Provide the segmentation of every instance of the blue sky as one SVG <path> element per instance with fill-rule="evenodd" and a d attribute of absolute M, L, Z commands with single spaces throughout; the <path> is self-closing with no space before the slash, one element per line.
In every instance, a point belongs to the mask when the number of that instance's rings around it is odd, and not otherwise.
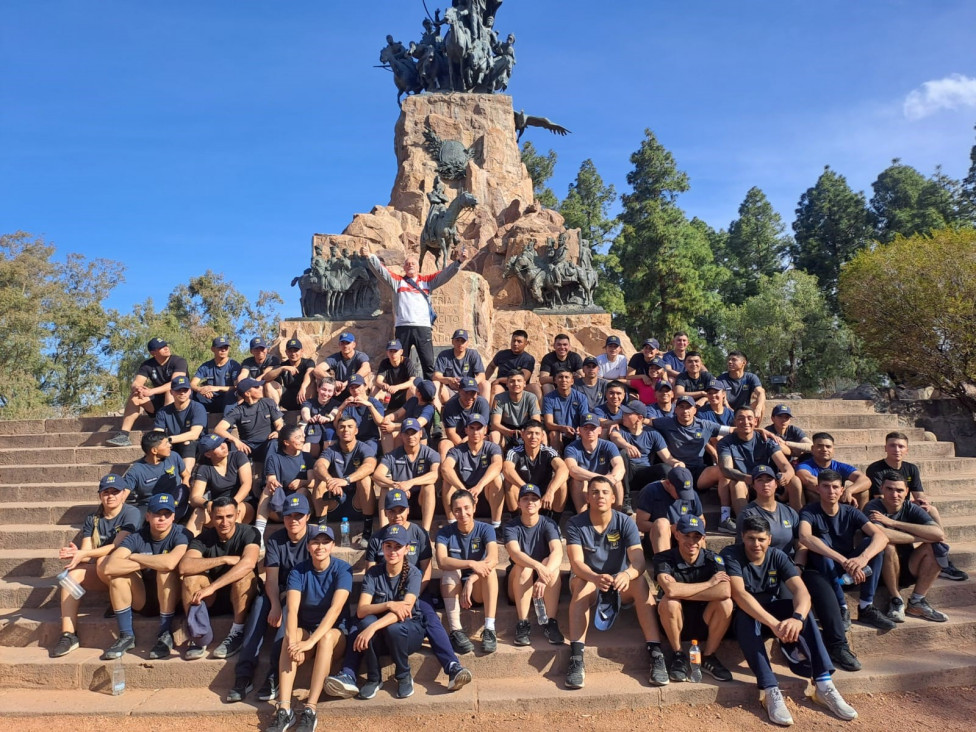
<path fill-rule="evenodd" d="M 223 272 L 247 295 L 274 288 L 287 300 L 282 315 L 299 315 L 297 291 L 288 282 L 307 265 L 312 233 L 340 233 L 355 214 L 387 203 L 394 178 L 393 129 L 398 113 L 390 73 L 373 67 L 387 32 L 404 42 L 418 37 L 424 12 L 421 0 L 156 1 L 0 0 L 0 232 L 26 230 L 54 242 L 60 250 L 124 261 L 127 279 L 111 294 L 110 305 L 125 309 L 150 295 L 160 304 L 175 285 L 210 268 Z M 688 214 L 726 228 L 751 185 L 762 187 L 789 226 L 799 197 L 828 164 L 870 196 L 870 184 L 895 156 L 929 175 L 939 163 L 954 178 L 966 175 L 976 119 L 976 3 L 967 1 L 757 0 L 753 2 L 506 0 L 495 23 L 500 32 L 517 34 L 517 63 L 509 90 L 517 108 L 549 117 L 573 130 L 565 139 L 532 130 L 526 138 L 560 156 L 552 186 L 561 198 L 583 159 L 592 158 L 605 179 L 624 191 L 630 156 L 650 127 L 691 179 L 691 190 L 678 200 Z M 447 1 L 427 0 L 431 10 Z"/>

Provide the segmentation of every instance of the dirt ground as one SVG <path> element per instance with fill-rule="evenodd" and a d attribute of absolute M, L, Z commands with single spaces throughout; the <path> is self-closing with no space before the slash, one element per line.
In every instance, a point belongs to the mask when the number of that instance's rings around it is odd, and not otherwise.
<path fill-rule="evenodd" d="M 699 729 L 723 732 L 757 729 L 774 729 L 757 703 L 749 706 L 724 707 L 716 704 L 702 706 L 676 705 L 654 710 L 621 711 L 557 716 L 553 714 L 456 714 L 395 717 L 399 729 L 474 730 L 489 732 L 517 729 L 580 730 L 633 730 L 650 725 L 659 729 Z M 808 730 L 884 730 L 890 732 L 973 730 L 976 717 L 976 688 L 929 689 L 924 693 L 872 694 L 852 696 L 847 700 L 859 711 L 859 719 L 849 723 L 842 722 L 807 700 L 788 700 L 797 728 Z M 109 729 L 137 729 L 141 732 L 183 732 L 191 725 L 194 732 L 218 732 L 263 729 L 270 721 L 270 714 L 256 715 L 146 717 L 51 716 L 27 718 L 0 717 L 0 729 L 22 732 L 103 732 Z M 339 726 L 348 732 L 372 730 L 379 726 L 389 726 L 389 720 L 372 717 L 359 720 L 343 717 L 332 723 L 320 717 L 320 729 Z"/>

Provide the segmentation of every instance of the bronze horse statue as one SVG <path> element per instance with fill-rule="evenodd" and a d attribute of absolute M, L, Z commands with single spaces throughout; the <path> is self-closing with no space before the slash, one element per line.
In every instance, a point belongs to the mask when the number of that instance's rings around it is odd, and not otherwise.
<path fill-rule="evenodd" d="M 419 266 L 422 270 L 425 256 L 429 250 L 435 254 L 435 263 L 438 269 L 442 269 L 447 266 L 450 252 L 459 242 L 456 226 L 457 221 L 462 211 L 477 205 L 478 201 L 474 195 L 465 191 L 461 191 L 448 206 L 435 204 L 431 207 L 420 238 Z"/>

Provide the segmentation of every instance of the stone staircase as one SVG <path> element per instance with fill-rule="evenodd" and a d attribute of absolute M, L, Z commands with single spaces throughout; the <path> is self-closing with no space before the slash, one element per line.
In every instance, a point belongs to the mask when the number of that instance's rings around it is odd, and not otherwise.
<path fill-rule="evenodd" d="M 148 661 L 147 651 L 158 621 L 135 617 L 139 650 L 124 657 L 128 693 L 118 698 L 105 694 L 112 668 L 97 658 L 115 637 L 116 621 L 103 618 L 108 594 L 90 591 L 82 600 L 78 633 L 83 647 L 60 660 L 47 657 L 60 632 L 57 586 L 53 578 L 61 568 L 57 549 L 76 537 L 85 515 L 93 509 L 98 478 L 110 471 L 121 472 L 142 453 L 138 448 L 105 448 L 100 445 L 118 426 L 117 418 L 82 418 L 39 421 L 0 421 L 0 714 L 87 713 L 148 715 L 165 714 L 231 713 L 270 716 L 270 706 L 251 699 L 243 704 L 225 705 L 221 699 L 234 681 L 234 660 Z M 444 676 L 429 651 L 412 657 L 418 693 L 408 701 L 395 700 L 389 683 L 372 702 L 324 699 L 320 708 L 336 715 L 477 711 L 483 704 L 498 712 L 547 710 L 556 702 L 562 711 L 650 707 L 678 703 L 756 703 L 755 684 L 734 641 L 726 640 L 718 653 L 737 677 L 734 683 L 672 684 L 661 689 L 647 687 L 647 658 L 634 616 L 626 611 L 610 632 L 588 631 L 586 689 L 571 692 L 562 688 L 569 646 L 549 646 L 536 628 L 530 648 L 513 647 L 514 610 L 502 600 L 497 615 L 500 644 L 497 653 L 484 657 L 478 652 L 461 660 L 473 670 L 475 681 L 457 694 L 446 694 Z M 889 634 L 854 624 L 850 640 L 864 667 L 858 674 L 836 673 L 843 694 L 913 690 L 929 686 L 962 686 L 976 683 L 976 581 L 961 583 L 937 580 L 928 598 L 951 617 L 942 625 L 911 618 Z M 809 433 L 828 429 L 837 440 L 836 458 L 863 468 L 883 455 L 884 434 L 896 428 L 906 432 L 911 442 L 909 459 L 919 464 L 927 492 L 940 508 L 956 566 L 976 572 L 976 459 L 956 458 L 952 443 L 924 442 L 922 430 L 902 427 L 895 415 L 875 413 L 869 401 L 790 401 L 796 423 Z M 785 692 L 798 695 L 807 684 L 776 664 Z M 481 612 L 463 612 L 464 629 L 477 636 L 482 624 Z M 335 553 L 355 565 L 361 578 L 361 551 L 336 547 Z M 718 517 L 714 493 L 704 495 L 708 522 Z M 230 618 L 215 618 L 215 636 L 219 638 L 228 630 Z M 716 549 L 730 542 L 728 537 L 709 535 L 709 546 Z M 308 688 L 308 667 L 298 678 L 298 689 Z M 566 601 L 559 612 L 560 626 L 567 631 Z M 264 658 L 255 679 L 258 686 L 269 664 Z M 180 645 L 186 638 L 180 622 L 175 638 Z M 508 563 L 503 547 L 500 574 Z M 879 605 L 888 600 L 882 590 Z"/>

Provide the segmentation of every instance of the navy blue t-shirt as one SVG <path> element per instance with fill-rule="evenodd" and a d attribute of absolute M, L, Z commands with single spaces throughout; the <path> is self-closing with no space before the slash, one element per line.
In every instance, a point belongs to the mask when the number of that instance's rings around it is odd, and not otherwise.
<path fill-rule="evenodd" d="M 358 428 L 357 438 L 361 441 L 368 440 L 377 442 L 380 438 L 379 427 L 374 420 L 372 411 L 365 405 L 349 405 L 343 410 L 342 417 L 350 417 L 356 421 Z M 384 406 L 375 398 L 370 397 L 368 399 L 369 403 L 373 405 L 382 417 L 385 412 Z"/>
<path fill-rule="evenodd" d="M 258 379 L 261 375 L 270 370 L 278 368 L 281 364 L 279 357 L 274 355 L 268 354 L 260 366 L 253 356 L 246 358 L 241 364 L 241 370 L 248 370 L 248 378 Z"/>
<path fill-rule="evenodd" d="M 491 412 L 487 400 L 480 396 L 476 397 L 471 407 L 467 409 L 463 408 L 457 394 L 445 403 L 441 411 L 442 423 L 445 429 L 454 428 L 459 435 L 463 435 L 467 417 L 472 414 L 478 414 L 486 416 Z"/>
<path fill-rule="evenodd" d="M 741 378 L 735 379 L 727 372 L 723 372 L 718 379 L 724 383 L 726 391 L 726 402 L 733 411 L 743 406 L 749 406 L 752 394 L 756 389 L 762 387 L 760 380 L 756 375 L 750 372 L 745 372 Z"/>
<path fill-rule="evenodd" d="M 718 441 L 717 450 L 720 460 L 725 455 L 731 456 L 736 470 L 747 473 L 756 465 L 766 465 L 776 468 L 772 456 L 776 453 L 781 452 L 781 447 L 773 440 L 767 440 L 761 437 L 758 433 L 754 433 L 751 439 L 747 441 L 741 439 L 734 432 Z"/>
<path fill-rule="evenodd" d="M 725 570 L 730 577 L 741 577 L 746 590 L 760 602 L 765 604 L 781 598 L 788 579 L 799 576 L 799 572 L 790 558 L 782 551 L 774 547 L 769 548 L 762 563 L 757 565 L 750 562 L 742 545 L 728 545 L 722 552 L 722 556 L 725 561 Z"/>
<path fill-rule="evenodd" d="M 710 439 L 719 434 L 720 425 L 714 422 L 707 422 L 696 418 L 689 426 L 682 426 L 673 418 L 661 418 L 652 420 L 652 427 L 662 435 L 672 457 L 683 462 L 689 467 L 700 467 L 704 465 L 704 455 L 706 447 Z"/>
<path fill-rule="evenodd" d="M 619 434 L 629 444 L 636 447 L 641 453 L 640 458 L 630 458 L 630 463 L 637 467 L 646 467 L 650 465 L 653 457 L 660 451 L 668 449 L 665 440 L 659 432 L 649 429 L 643 429 L 640 434 L 635 434 L 624 428 L 620 428 Z"/>
<path fill-rule="evenodd" d="M 501 448 L 495 443 L 485 440 L 480 451 L 476 453 L 472 452 L 466 441 L 448 450 L 447 456 L 455 460 L 455 472 L 465 486 L 472 487 L 484 477 L 495 456 L 502 457 Z"/>
<path fill-rule="evenodd" d="M 812 535 L 822 540 L 834 550 L 847 557 L 853 557 L 855 548 L 854 541 L 855 535 L 864 525 L 869 523 L 867 516 L 859 510 L 850 505 L 842 504 L 838 506 L 838 512 L 833 516 L 828 516 L 824 511 L 820 502 L 808 504 L 801 511 L 799 517 L 801 523 L 805 521 L 811 525 Z"/>
<path fill-rule="evenodd" d="M 544 396 L 541 409 L 542 415 L 552 415 L 553 421 L 556 425 L 578 428 L 582 422 L 585 416 L 590 409 L 587 399 L 582 393 L 573 388 L 567 397 L 561 397 L 555 389 Z"/>
<path fill-rule="evenodd" d="M 675 381 L 675 386 L 681 386 L 685 389 L 685 393 L 701 392 L 705 392 L 707 386 L 714 378 L 708 371 L 702 370 L 699 374 L 698 378 L 692 378 L 687 371 L 680 372 Z"/>
<path fill-rule="evenodd" d="M 332 371 L 336 380 L 343 382 L 347 382 L 352 375 L 358 372 L 363 365 L 369 363 L 370 360 L 368 355 L 356 349 L 351 358 L 347 360 L 342 357 L 341 353 L 335 353 L 327 357 L 324 362 Z"/>
<path fill-rule="evenodd" d="M 157 411 L 153 426 L 154 430 L 162 430 L 168 437 L 179 435 L 189 431 L 194 426 L 202 427 L 201 435 L 206 432 L 208 418 L 206 410 L 202 404 L 191 399 L 183 410 L 177 412 L 175 404 L 165 405 Z"/>
<path fill-rule="evenodd" d="M 531 527 L 525 526 L 519 518 L 515 518 L 506 523 L 503 529 L 503 542 L 507 544 L 514 541 L 522 552 L 534 560 L 542 562 L 550 556 L 550 542 L 560 540 L 559 528 L 554 521 L 547 517 L 541 515 L 536 525 Z"/>
<path fill-rule="evenodd" d="M 611 460 L 616 457 L 621 457 L 618 449 L 613 443 L 600 438 L 593 452 L 587 452 L 583 446 L 581 439 L 576 439 L 566 447 L 564 454 L 565 460 L 574 459 L 579 467 L 591 472 L 601 475 L 608 475 L 612 470 Z"/>
<path fill-rule="evenodd" d="M 679 549 L 676 547 L 654 555 L 653 560 L 653 575 L 655 579 L 662 574 L 669 575 L 679 582 L 691 584 L 705 582 L 712 578 L 716 573 L 726 571 L 724 559 L 717 553 L 706 548 L 700 550 L 694 562 L 688 563 L 681 555 Z"/>
<path fill-rule="evenodd" d="M 734 426 L 734 411 L 726 407 L 721 414 L 717 414 L 712 410 L 711 405 L 706 405 L 699 409 L 696 416 L 701 420 L 715 423 L 724 426 L 730 427 Z"/>
<path fill-rule="evenodd" d="M 331 557 L 329 566 L 321 571 L 316 571 L 310 559 L 297 566 L 288 573 L 287 591 L 295 590 L 301 593 L 301 600 L 298 618 L 299 626 L 307 630 L 315 630 L 331 606 L 335 593 L 341 589 L 351 592 L 353 583 L 352 568 L 348 563 L 335 557 Z M 347 611 L 344 607 L 339 619 L 346 615 Z"/>
<path fill-rule="evenodd" d="M 864 509 L 865 515 L 869 515 L 871 512 L 876 511 L 889 517 L 896 521 L 905 523 L 921 525 L 930 525 L 936 523 L 929 513 L 918 505 L 908 500 L 904 502 L 900 510 L 894 513 L 889 513 L 886 508 L 881 498 L 876 498 L 868 502 Z"/>
<path fill-rule="evenodd" d="M 750 502 L 742 511 L 736 521 L 737 531 L 736 542 L 741 544 L 744 520 L 751 515 L 758 515 L 766 519 L 770 523 L 771 535 L 770 546 L 779 549 L 792 558 L 795 554 L 795 541 L 798 535 L 799 525 L 799 516 L 795 510 L 786 504 L 777 502 L 775 512 L 771 513 L 760 507 L 754 502 Z"/>
<path fill-rule="evenodd" d="M 418 453 L 415 459 L 411 460 L 402 447 L 397 448 L 392 452 L 384 455 L 380 462 L 387 467 L 390 479 L 396 482 L 411 480 L 427 473 L 437 464 L 441 462 L 439 453 L 428 446 L 420 445 Z"/>
<path fill-rule="evenodd" d="M 162 493 L 168 494 L 178 499 L 184 493 L 182 475 L 185 469 L 185 464 L 182 457 L 177 452 L 173 452 L 157 465 L 149 465 L 144 458 L 139 460 L 131 465 L 123 477 L 124 485 L 131 492 L 126 501 L 138 507 L 147 506 L 151 496 Z"/>
<path fill-rule="evenodd" d="M 269 451 L 265 461 L 265 476 L 274 475 L 283 486 L 287 486 L 296 479 L 307 480 L 308 476 L 307 454 L 300 450 L 297 455 L 291 456 L 279 451 L 275 448 Z"/>
<path fill-rule="evenodd" d="M 322 453 L 320 458 L 329 462 L 329 474 L 338 478 L 346 478 L 361 468 L 365 460 L 376 457 L 376 450 L 375 446 L 365 442 L 361 439 L 357 439 L 356 444 L 347 452 L 343 452 L 338 441 Z"/>
<path fill-rule="evenodd" d="M 407 548 L 406 558 L 411 565 L 416 566 L 421 562 L 432 559 L 432 547 L 428 533 L 419 524 L 410 523 L 406 530 Z M 364 556 L 366 563 L 382 563 L 384 559 L 382 547 L 390 525 L 382 528 L 371 537 Z"/>
<path fill-rule="evenodd" d="M 524 371 L 529 371 L 529 376 L 526 381 L 530 381 L 532 373 L 534 372 L 536 363 L 534 357 L 526 351 L 516 355 L 511 349 L 504 349 L 496 353 L 492 361 L 495 365 L 498 378 L 506 378 L 513 373 Z"/>
<path fill-rule="evenodd" d="M 169 553 L 178 546 L 188 546 L 193 537 L 189 530 L 182 526 L 174 523 L 168 533 L 160 539 L 153 539 L 149 525 L 143 525 L 138 531 L 131 533 L 120 543 L 120 547 L 128 549 L 132 554 L 161 555 Z"/>
<path fill-rule="evenodd" d="M 633 520 L 625 514 L 614 510 L 607 527 L 602 533 L 598 532 L 593 525 L 588 510 L 574 516 L 566 523 L 565 533 L 568 546 L 577 545 L 582 546 L 584 562 L 588 568 L 597 573 L 614 575 L 629 568 L 629 561 L 627 555 L 628 548 L 641 545 L 640 534 Z"/>
<path fill-rule="evenodd" d="M 478 374 L 483 374 L 485 370 L 481 357 L 477 351 L 472 349 L 467 349 L 464 355 L 459 358 L 454 355 L 453 347 L 440 352 L 435 360 L 434 371 L 440 373 L 444 376 L 457 378 L 468 377 L 474 377 Z"/>
<path fill-rule="evenodd" d="M 194 378 L 200 379 L 200 386 L 231 387 L 235 386 L 242 368 L 241 364 L 231 358 L 221 366 L 217 365 L 215 360 L 212 359 L 203 363 L 195 372 Z"/>
<path fill-rule="evenodd" d="M 676 500 L 667 491 L 661 481 L 656 481 L 647 485 L 641 490 L 634 503 L 634 508 L 649 514 L 651 520 L 655 521 L 662 518 L 668 518 L 670 524 L 675 524 L 682 515 L 702 516 L 703 510 L 699 495 L 693 490 L 679 492 L 679 496 Z"/>
<path fill-rule="evenodd" d="M 262 444 L 268 440 L 271 433 L 275 430 L 274 423 L 283 416 L 281 411 L 272 399 L 265 397 L 252 404 L 242 403 L 237 405 L 224 415 L 224 419 L 230 427 L 236 427 L 240 439 L 249 447 L 253 448 Z"/>
<path fill-rule="evenodd" d="M 363 579 L 362 594 L 371 596 L 373 604 L 402 601 L 408 595 L 419 597 L 422 585 L 422 572 L 414 565 L 406 564 L 409 567 L 405 582 L 402 582 L 401 572 L 389 577 L 385 563 L 380 563 L 366 571 Z M 412 618 L 419 618 L 421 614 L 419 603 L 413 603 Z"/>
<path fill-rule="evenodd" d="M 286 591 L 289 575 L 292 569 L 310 559 L 307 546 L 308 534 L 306 533 L 296 542 L 291 541 L 285 529 L 280 529 L 265 539 L 265 567 L 278 567 L 278 590 L 280 594 Z"/>
<path fill-rule="evenodd" d="M 212 500 L 225 495 L 233 497 L 241 486 L 240 471 L 245 464 L 249 466 L 250 462 L 247 455 L 239 450 L 228 453 L 225 472 L 222 476 L 214 466 L 205 459 L 201 460 L 194 472 L 194 482 L 202 480 L 205 484 L 205 494 Z"/>
<path fill-rule="evenodd" d="M 647 406 L 647 418 L 651 419 L 668 418 L 674 416 L 674 406 L 673 402 L 668 411 L 666 411 L 656 403 Z"/>
<path fill-rule="evenodd" d="M 98 530 L 99 542 L 94 548 L 108 545 L 114 541 L 117 534 L 123 531 L 131 533 L 136 532 L 143 522 L 138 508 L 129 504 L 123 504 L 118 514 L 113 518 L 100 517 L 95 513 L 87 515 L 85 519 L 82 531 L 83 538 L 92 538 L 94 534 L 96 517 L 98 522 Z"/>
<path fill-rule="evenodd" d="M 436 544 L 446 546 L 448 556 L 452 559 L 478 561 L 485 559 L 487 552 L 488 544 L 497 542 L 494 528 L 489 524 L 479 521 L 475 521 L 471 532 L 465 535 L 460 532 L 456 523 L 451 523 L 441 528 L 436 537 Z"/>

